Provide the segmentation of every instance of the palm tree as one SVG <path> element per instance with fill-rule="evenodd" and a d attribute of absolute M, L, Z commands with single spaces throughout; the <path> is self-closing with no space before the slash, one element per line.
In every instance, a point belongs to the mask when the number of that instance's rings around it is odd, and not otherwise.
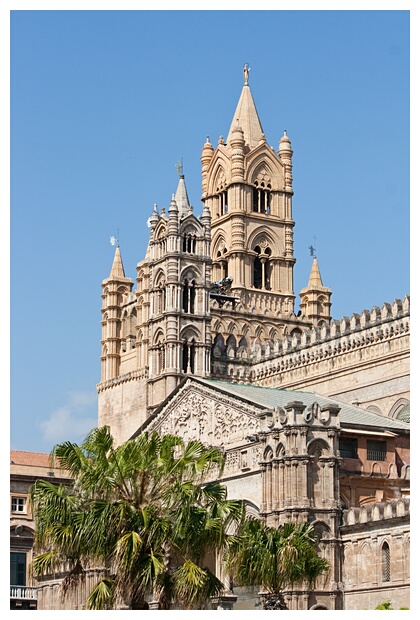
<path fill-rule="evenodd" d="M 240 529 L 238 538 L 230 548 L 227 558 L 227 567 L 238 585 L 251 586 L 260 586 L 265 593 L 264 600 L 264 609 L 287 609 L 282 591 L 287 587 L 307 581 L 312 585 L 318 576 L 328 570 L 329 565 L 325 560 L 317 555 L 316 546 L 316 540 L 312 525 L 308 523 L 287 523 L 278 529 L 269 527 L 261 521 L 256 519 L 249 519 L 244 521 Z"/>
<path fill-rule="evenodd" d="M 49 575 L 65 566 L 69 569 L 63 583 L 64 592 L 79 581 L 88 567 L 102 567 L 103 577 L 89 594 L 86 604 L 87 609 L 114 609 L 124 602 L 132 608 L 147 608 L 146 598 L 152 596 L 163 610 L 173 604 L 192 609 L 202 608 L 211 596 L 219 594 L 224 586 L 203 561 L 210 550 L 223 550 L 236 539 L 227 532 L 238 527 L 243 517 L 243 502 L 227 499 L 226 488 L 217 482 L 206 482 L 205 478 L 211 470 L 215 479 L 223 466 L 223 454 L 215 448 L 207 448 L 196 440 L 185 444 L 179 437 L 144 433 L 116 448 L 108 426 L 92 430 L 81 445 L 65 442 L 57 445 L 52 454 L 75 481 L 71 488 L 38 479 L 31 491 L 36 527 L 35 539 L 37 553 L 33 562 L 34 575 Z"/>

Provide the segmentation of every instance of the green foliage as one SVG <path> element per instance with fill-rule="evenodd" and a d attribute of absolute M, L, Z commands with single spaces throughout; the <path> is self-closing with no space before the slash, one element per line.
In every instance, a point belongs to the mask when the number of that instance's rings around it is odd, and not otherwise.
<path fill-rule="evenodd" d="M 387 600 L 382 603 L 378 605 L 375 609 L 376 610 L 392 610 L 393 608 L 391 603 L 390 600 Z"/>
<path fill-rule="evenodd" d="M 260 585 L 270 595 L 276 595 L 281 598 L 281 591 L 287 586 L 307 581 L 312 585 L 318 576 L 328 570 L 329 566 L 327 562 L 316 553 L 316 540 L 312 525 L 305 523 L 298 524 L 288 523 L 279 528 L 270 528 L 260 521 L 256 520 L 245 520 L 240 528 L 237 541 L 232 544 L 228 553 L 227 564 L 229 570 L 239 585 L 255 586 Z M 270 609 L 283 608 L 281 603 L 275 608 L 270 598 Z"/>
<path fill-rule="evenodd" d="M 375 606 L 375 610 L 393 610 L 392 604 L 390 600 L 389 599 L 379 604 L 376 608 Z M 407 610 L 410 608 L 405 607 L 401 607 L 398 609 L 403 610 Z"/>
<path fill-rule="evenodd" d="M 216 482 L 206 483 L 205 476 L 213 467 L 215 478 L 223 465 L 223 457 L 220 451 L 195 441 L 185 444 L 179 437 L 145 433 L 115 448 L 108 426 L 92 430 L 81 445 L 65 442 L 56 446 L 52 454 L 75 481 L 71 488 L 39 480 L 32 486 L 31 495 L 36 525 L 35 541 L 37 554 L 33 562 L 34 575 L 47 575 L 68 566 L 68 576 L 64 583 L 66 588 L 76 584 L 87 567 L 102 567 L 105 576 L 92 591 L 85 604 L 90 609 L 112 609 L 123 600 L 134 608 L 144 608 L 147 595 L 159 601 L 161 608 L 168 608 L 173 600 L 188 609 L 201 608 L 209 597 L 221 591 L 222 584 L 201 562 L 209 550 L 224 552 L 237 538 L 227 531 L 235 531 L 243 519 L 243 505 L 241 501 L 228 500 L 226 488 Z"/>

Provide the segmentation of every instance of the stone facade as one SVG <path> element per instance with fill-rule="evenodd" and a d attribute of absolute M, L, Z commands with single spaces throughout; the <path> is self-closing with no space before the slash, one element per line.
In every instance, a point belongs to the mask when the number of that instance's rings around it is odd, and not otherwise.
<path fill-rule="evenodd" d="M 202 149 L 202 212 L 198 217 L 190 204 L 182 171 L 168 210 L 154 208 L 149 220 L 150 238 L 145 258 L 137 266 L 137 289 L 125 275 L 118 246 L 109 278 L 103 282 L 102 378 L 99 387 L 99 424 L 109 424 L 119 443 L 145 429 L 156 429 L 221 447 L 227 457 L 223 477 L 230 496 L 244 498 L 249 512 L 276 526 L 290 519 L 313 521 L 319 534 L 319 549 L 332 565 L 329 576 L 313 590 L 286 593 L 290 609 L 344 609 L 348 589 L 349 607 L 375 602 L 366 593 L 378 589 L 375 581 L 364 587 L 366 596 L 359 596 L 349 576 L 354 568 L 349 553 L 343 554 L 344 539 L 363 529 L 369 539 L 369 529 L 346 521 L 343 531 L 343 511 L 397 502 L 409 496 L 410 308 L 409 296 L 334 321 L 331 316 L 331 291 L 322 281 L 318 259 L 314 257 L 307 287 L 300 291 L 299 312 L 295 312 L 294 284 L 292 143 L 285 130 L 276 150 L 268 146 L 249 86 L 248 66 L 244 66 L 244 83 L 226 140 L 221 136 L 215 148 L 208 138 Z M 384 583 L 380 593 L 407 603 L 406 573 L 402 582 Z M 400 541 L 409 518 L 406 513 L 405 520 L 387 520 L 388 535 Z M 249 594 L 239 596 L 237 609 L 259 604 Z M 391 562 L 398 562 L 397 543 L 390 544 Z"/>
<path fill-rule="evenodd" d="M 290 610 L 371 608 L 389 598 L 395 607 L 409 606 L 409 573 L 408 564 L 410 463 L 409 420 L 410 301 L 408 296 L 336 321 L 331 318 L 331 289 L 324 285 L 316 256 L 305 288 L 300 291 L 299 311 L 295 312 L 293 222 L 292 143 L 285 131 L 276 150 L 268 146 L 249 86 L 248 69 L 245 65 L 243 86 L 226 141 L 222 136 L 214 149 L 208 138 L 202 149 L 202 211 L 195 215 L 180 168 L 178 186 L 167 211 L 155 205 L 148 221 L 150 235 L 145 257 L 137 264 L 137 283 L 126 277 L 119 245 L 108 277 L 102 283 L 101 379 L 98 385 L 98 425 L 108 424 L 118 444 L 147 429 L 169 432 L 219 447 L 227 457 L 222 478 L 230 497 L 243 498 L 249 513 L 276 527 L 289 520 L 312 521 L 317 532 L 319 553 L 329 561 L 331 571 L 314 585 L 284 593 Z M 253 609 L 259 606 L 259 592 L 233 588 L 219 564 L 219 574 L 226 584 L 226 596 L 210 604 L 215 608 Z M 59 608 L 58 581 L 42 584 L 43 608 Z M 66 608 L 81 608 L 81 592 Z M 374 568 L 369 574 L 367 557 Z"/>
<path fill-rule="evenodd" d="M 344 511 L 341 533 L 343 544 L 343 580 L 345 588 L 345 610 L 363 609 L 373 609 L 379 604 L 387 600 L 391 601 L 393 609 L 410 606 L 410 537 L 409 498 L 404 498 L 383 503 L 375 503 Z"/>
<path fill-rule="evenodd" d="M 290 609 L 346 609 L 347 587 L 350 597 L 349 608 L 356 608 L 357 603 L 378 604 L 389 597 L 397 605 L 409 606 L 408 575 L 408 555 L 406 559 L 404 581 L 398 578 L 398 570 L 393 568 L 393 583 L 385 582 L 378 588 L 375 583 L 363 585 L 365 597 L 358 596 L 354 583 L 348 576 L 353 574 L 357 562 L 356 551 L 351 556 L 343 552 L 344 539 L 370 540 L 370 526 L 365 516 L 373 511 L 376 528 L 384 528 L 395 541 L 390 549 L 389 562 L 401 564 L 400 541 L 408 541 L 409 513 L 409 425 L 397 419 L 392 419 L 310 392 L 269 388 L 190 377 L 185 379 L 138 431 L 156 431 L 179 435 L 185 440 L 198 439 L 204 443 L 218 446 L 224 452 L 226 461 L 221 480 L 227 487 L 229 496 L 243 498 L 250 515 L 264 518 L 269 525 L 275 527 L 289 521 L 311 521 L 318 536 L 319 553 L 329 562 L 330 568 L 328 575 L 318 580 L 314 588 L 286 592 Z M 252 608 L 258 604 L 258 597 L 240 589 L 238 608 Z M 355 514 L 362 525 L 355 525 Z M 352 455 L 349 445 L 356 451 Z"/>
<path fill-rule="evenodd" d="M 202 213 L 197 217 L 190 203 L 182 171 L 168 210 L 154 208 L 148 221 L 150 236 L 146 256 L 137 266 L 137 289 L 125 275 L 119 246 L 116 251 L 110 275 L 102 284 L 102 372 L 99 386 L 99 424 L 109 423 L 118 442 L 127 440 L 188 374 L 259 385 L 292 389 L 306 389 L 394 417 L 409 405 L 409 353 L 410 307 L 409 297 L 333 321 L 330 311 L 331 289 L 323 285 L 318 260 L 314 257 L 307 287 L 301 290 L 299 313 L 294 312 L 293 268 L 294 264 L 292 202 L 293 194 L 291 141 L 286 133 L 281 137 L 277 153 L 267 144 L 249 85 L 246 77 L 226 142 L 221 136 L 215 149 L 207 139 L 202 151 Z"/>

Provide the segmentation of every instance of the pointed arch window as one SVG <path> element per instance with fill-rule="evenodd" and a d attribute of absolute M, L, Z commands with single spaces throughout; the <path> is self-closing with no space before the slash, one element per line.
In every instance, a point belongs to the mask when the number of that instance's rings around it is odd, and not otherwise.
<path fill-rule="evenodd" d="M 196 238 L 194 233 L 186 233 L 183 237 L 183 252 L 193 254 L 197 253 L 196 252 Z"/>
<path fill-rule="evenodd" d="M 158 374 L 159 374 L 163 372 L 165 368 L 165 352 L 163 343 L 160 343 L 158 349 Z"/>
<path fill-rule="evenodd" d="M 254 249 L 257 255 L 254 259 L 253 274 L 253 280 L 254 288 L 258 289 L 271 290 L 271 270 L 270 257 L 272 253 L 271 249 L 267 246 L 262 253 L 261 246 L 256 246 Z"/>
<path fill-rule="evenodd" d="M 196 350 L 195 340 L 191 339 L 190 341 L 186 341 L 183 346 L 182 355 L 182 369 L 184 373 L 189 373 L 194 374 L 195 366 L 195 358 Z"/>
<path fill-rule="evenodd" d="M 224 245 L 223 250 L 218 250 L 216 256 L 217 260 L 221 267 L 221 274 L 220 272 L 221 278 L 219 279 L 227 278 L 228 276 L 228 263 L 226 258 L 225 255 L 227 251 L 226 247 Z"/>
<path fill-rule="evenodd" d="M 382 577 L 382 582 L 389 582 L 391 577 L 391 568 L 390 553 L 390 549 L 388 543 L 384 542 L 381 549 L 381 555 Z"/>
<path fill-rule="evenodd" d="M 156 310 L 157 314 L 161 314 L 163 313 L 165 309 L 166 299 L 166 289 L 165 284 L 161 282 L 158 289 L 157 294 L 157 305 Z"/>
<path fill-rule="evenodd" d="M 195 280 L 191 280 L 190 282 L 185 278 L 182 294 L 182 307 L 183 311 L 194 315 L 195 310 L 196 296 L 196 287 Z"/>
<path fill-rule="evenodd" d="M 219 214 L 222 215 L 228 213 L 227 192 L 225 189 L 224 191 L 222 191 L 218 194 L 219 200 Z"/>
<path fill-rule="evenodd" d="M 253 211 L 259 213 L 269 215 L 271 210 L 271 184 L 262 182 L 255 181 L 253 191 Z"/>

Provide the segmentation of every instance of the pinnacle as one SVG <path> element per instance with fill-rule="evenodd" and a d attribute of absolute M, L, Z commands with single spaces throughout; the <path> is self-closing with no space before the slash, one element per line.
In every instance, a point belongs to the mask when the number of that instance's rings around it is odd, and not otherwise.
<path fill-rule="evenodd" d="M 112 277 L 125 278 L 125 274 L 123 265 L 119 246 L 117 245 L 115 252 L 113 264 L 111 270 L 110 277 Z"/>

